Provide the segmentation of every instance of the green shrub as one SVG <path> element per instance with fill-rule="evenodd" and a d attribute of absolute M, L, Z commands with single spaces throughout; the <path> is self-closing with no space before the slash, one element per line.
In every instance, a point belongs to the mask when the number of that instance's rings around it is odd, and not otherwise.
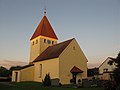
<path fill-rule="evenodd" d="M 49 73 L 47 74 L 46 75 L 43 81 L 43 86 L 51 86 L 51 82 L 50 75 Z"/>

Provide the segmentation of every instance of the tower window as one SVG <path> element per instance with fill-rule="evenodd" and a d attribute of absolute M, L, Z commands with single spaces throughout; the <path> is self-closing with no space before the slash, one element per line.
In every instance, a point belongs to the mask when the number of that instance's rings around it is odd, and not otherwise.
<path fill-rule="evenodd" d="M 54 41 L 52 41 L 52 44 L 54 44 Z"/>
<path fill-rule="evenodd" d="M 36 45 L 38 42 L 38 40 L 36 40 Z"/>
<path fill-rule="evenodd" d="M 46 41 L 48 42 L 46 43 L 51 44 L 51 41 L 49 40 Z"/>
<path fill-rule="evenodd" d="M 46 43 L 46 39 L 44 39 L 44 43 Z"/>
<path fill-rule="evenodd" d="M 33 46 L 34 44 L 34 40 L 32 44 Z"/>

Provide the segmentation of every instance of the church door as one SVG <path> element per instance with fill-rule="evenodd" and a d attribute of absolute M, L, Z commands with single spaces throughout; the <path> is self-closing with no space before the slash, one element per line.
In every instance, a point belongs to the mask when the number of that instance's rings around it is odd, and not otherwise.
<path fill-rule="evenodd" d="M 83 73 L 83 71 L 77 67 L 75 66 L 69 71 L 72 73 L 73 79 L 73 83 L 76 84 L 76 77 L 78 73 Z"/>
<path fill-rule="evenodd" d="M 15 72 L 15 82 L 19 81 L 17 80 L 18 78 L 18 72 Z"/>
<path fill-rule="evenodd" d="M 73 81 L 75 85 L 76 83 L 76 75 L 78 74 L 72 73 L 73 77 Z"/>

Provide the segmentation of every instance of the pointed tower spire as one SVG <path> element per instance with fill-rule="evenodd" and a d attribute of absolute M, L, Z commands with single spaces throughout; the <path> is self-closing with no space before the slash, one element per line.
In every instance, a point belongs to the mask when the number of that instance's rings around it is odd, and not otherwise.
<path fill-rule="evenodd" d="M 46 16 L 46 7 L 44 7 L 44 16 Z"/>
<path fill-rule="evenodd" d="M 32 64 L 33 60 L 34 60 L 49 46 L 54 45 L 52 44 L 57 44 L 57 40 L 58 40 L 57 36 L 54 31 L 48 19 L 47 20 L 46 12 L 46 8 L 44 8 L 44 15 L 38 26 L 35 31 L 30 40 L 30 61 Z"/>
<path fill-rule="evenodd" d="M 46 12 L 46 8 L 44 8 L 44 16 L 41 21 L 37 28 L 36 29 L 30 40 L 31 40 L 39 36 L 44 36 L 50 38 L 52 38 L 58 40 L 57 36 L 54 31 L 48 19 L 47 20 Z"/>

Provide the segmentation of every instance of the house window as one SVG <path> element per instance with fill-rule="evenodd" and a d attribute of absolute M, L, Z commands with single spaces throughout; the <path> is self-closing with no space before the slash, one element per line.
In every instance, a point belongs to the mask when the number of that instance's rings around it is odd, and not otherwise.
<path fill-rule="evenodd" d="M 42 64 L 40 64 L 40 79 L 42 76 Z"/>
<path fill-rule="evenodd" d="M 108 69 L 106 68 L 102 70 L 104 71 L 102 72 L 108 72 Z"/>
<path fill-rule="evenodd" d="M 54 41 L 52 41 L 52 44 L 54 44 Z"/>
<path fill-rule="evenodd" d="M 46 43 L 46 39 L 44 39 L 44 43 Z"/>
<path fill-rule="evenodd" d="M 49 40 L 46 41 L 48 42 L 46 43 L 51 44 L 51 41 Z"/>
<path fill-rule="evenodd" d="M 106 69 L 106 72 L 108 72 L 108 69 Z"/>
<path fill-rule="evenodd" d="M 38 40 L 36 40 L 36 45 L 38 42 Z"/>
<path fill-rule="evenodd" d="M 34 44 L 34 40 L 32 44 L 33 46 Z"/>

